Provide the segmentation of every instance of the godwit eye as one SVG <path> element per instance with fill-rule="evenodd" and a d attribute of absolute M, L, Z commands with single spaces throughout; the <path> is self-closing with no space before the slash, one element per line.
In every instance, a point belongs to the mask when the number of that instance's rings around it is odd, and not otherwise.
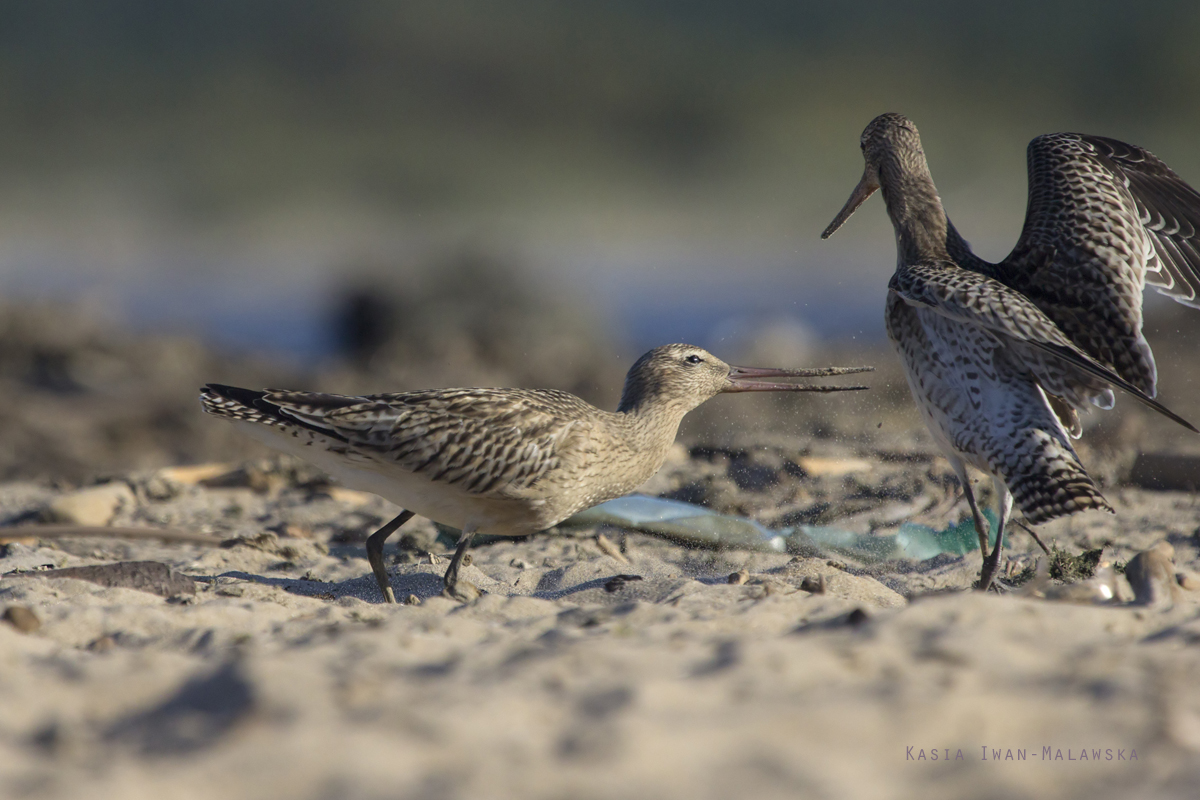
<path fill-rule="evenodd" d="M 703 359 L 699 356 L 694 354 L 686 357 L 684 361 L 689 364 L 698 364 L 703 362 Z"/>

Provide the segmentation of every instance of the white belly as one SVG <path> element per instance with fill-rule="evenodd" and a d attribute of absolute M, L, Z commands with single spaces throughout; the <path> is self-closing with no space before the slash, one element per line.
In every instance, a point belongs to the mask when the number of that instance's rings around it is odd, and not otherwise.
<path fill-rule="evenodd" d="M 375 494 L 423 517 L 461 530 L 467 528 L 486 534 L 506 536 L 522 536 L 542 530 L 558 521 L 547 522 L 537 514 L 539 501 L 480 497 L 466 492 L 454 485 L 429 480 L 423 475 L 351 451 L 344 454 L 329 448 L 341 444 L 303 428 L 288 430 L 251 422 L 234 421 L 248 434 L 270 446 L 314 464 L 351 488 Z"/>
<path fill-rule="evenodd" d="M 909 385 L 917 405 L 932 435 L 944 452 L 957 455 L 976 468 L 993 475 L 998 474 L 996 454 L 1006 441 L 1020 440 L 1034 429 L 1041 429 L 1066 442 L 1066 435 L 1032 374 L 1013 363 L 1012 357 L 1000 350 L 1002 346 L 976 326 L 951 320 L 929 309 L 909 308 L 921 327 L 924 340 L 915 348 L 912 341 L 893 339 L 900 353 Z"/>

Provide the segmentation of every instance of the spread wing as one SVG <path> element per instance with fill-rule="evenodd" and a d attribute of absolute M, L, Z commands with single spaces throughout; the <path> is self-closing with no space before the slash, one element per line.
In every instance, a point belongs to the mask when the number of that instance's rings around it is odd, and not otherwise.
<path fill-rule="evenodd" d="M 1200 309 L 1200 194 L 1153 154 L 1139 147 L 1104 137 L 1084 135 L 1083 139 L 1094 148 L 1100 161 L 1110 167 L 1123 181 L 1133 200 L 1143 227 L 1149 234 L 1153 249 L 1147 260 L 1146 282 L 1160 292 L 1187 306 Z"/>
<path fill-rule="evenodd" d="M 1036 137 L 1028 147 L 1029 200 L 1023 231 L 1015 248 L 994 273 L 998 279 L 1030 298 L 1077 346 L 1147 394 L 1155 395 L 1156 369 L 1151 351 L 1142 334 L 1142 293 L 1146 282 L 1184 304 L 1200 308 L 1200 195 L 1150 152 L 1115 140 L 1083 134 L 1061 133 Z"/>
<path fill-rule="evenodd" d="M 1196 428 L 1076 345 L 1047 314 L 1021 293 L 992 278 L 948 263 L 921 263 L 899 267 L 889 283 L 889 289 L 911 305 L 926 307 L 944 316 L 985 330 L 1004 346 L 1027 352 L 1034 358 L 1023 359 L 1049 393 L 1066 397 L 1077 394 L 1075 384 L 1082 383 L 1085 390 L 1104 384 L 1121 389 L 1160 413 L 1192 430 Z"/>
<path fill-rule="evenodd" d="M 568 393 L 545 390 L 457 389 L 355 397 L 301 392 L 273 391 L 255 393 L 254 408 L 279 420 L 323 433 L 376 460 L 394 464 L 477 495 L 511 496 L 531 487 L 561 464 L 566 443 L 586 424 L 587 415 L 579 413 L 592 408 Z"/>

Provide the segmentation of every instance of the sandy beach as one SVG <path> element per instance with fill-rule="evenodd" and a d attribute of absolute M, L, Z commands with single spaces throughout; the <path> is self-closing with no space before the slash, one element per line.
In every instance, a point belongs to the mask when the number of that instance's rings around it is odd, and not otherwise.
<path fill-rule="evenodd" d="M 1172 177 L 1200 188 L 1200 2 L 978 3 L 680 2 L 126 2 L 8 3 L 0 14 L 0 800 L 1194 800 L 1200 790 L 1200 437 L 1118 391 L 1113 410 L 1086 409 L 1076 450 L 1103 499 L 1039 435 L 1052 426 L 1040 396 L 1097 390 L 1075 381 L 1102 373 L 1011 293 L 946 266 L 947 257 L 1025 292 L 1069 338 L 1186 420 L 1200 426 L 1200 309 L 1200 244 L 1200 199 Z M 874 367 L 819 383 L 868 385 L 858 392 L 721 394 L 686 415 L 663 466 L 632 498 L 525 538 L 476 537 L 460 576 L 482 593 L 465 604 L 442 594 L 458 533 L 417 516 L 391 535 L 382 556 L 397 602 L 387 603 L 364 547 L 401 509 L 264 446 L 200 407 L 201 385 L 359 395 L 458 387 L 558 389 L 612 411 L 638 355 L 671 342 L 700 346 L 727 364 L 764 368 Z M 673 416 L 639 412 L 632 425 L 589 426 L 580 411 L 558 439 L 504 412 L 505 431 L 469 453 L 524 482 L 542 525 L 560 497 L 596 498 L 647 452 L 645 434 Z M 983 564 L 965 492 L 916 409 L 889 330 L 955 426 L 941 440 L 1005 463 L 1015 496 L 1102 508 L 1030 528 L 1010 521 L 995 592 L 974 591 Z M 481 488 L 462 451 L 426 472 Z M 376 443 L 397 444 L 386 414 L 357 417 Z M 469 426 L 411 425 L 460 445 Z M 972 474 L 978 505 L 996 507 L 991 477 Z M 571 471 L 597 453 L 611 469 Z M 1133 334 L 1144 332 L 1157 372 Z"/>
<path fill-rule="evenodd" d="M 1180 437 L 1126 402 L 1089 432 L 1084 451 L 1118 513 L 1077 516 L 1040 527 L 1041 538 L 1070 557 L 1101 548 L 1097 577 L 1038 575 L 1039 548 L 1020 528 L 1012 529 L 1006 574 L 1015 587 L 1004 595 L 973 593 L 979 553 L 869 563 L 833 554 L 700 549 L 612 526 L 559 529 L 525 539 L 482 542 L 463 575 L 486 593 L 468 606 L 438 596 L 452 538 L 418 517 L 385 550 L 399 605 L 385 606 L 368 568 L 362 541 L 397 509 L 379 498 L 335 486 L 310 466 L 246 446 L 230 461 L 108 471 L 85 479 L 15 478 L 0 485 L 0 605 L 6 616 L 0 627 L 0 794 L 6 797 L 582 798 L 875 797 L 881 798 L 1192 797 L 1200 774 L 1200 603 L 1196 497 L 1190 490 L 1150 490 L 1136 463 L 1139 449 L 1169 448 Z M 756 519 L 770 528 L 809 523 L 886 536 L 907 520 L 942 527 L 967 513 L 949 469 L 915 418 L 889 352 L 810 354 L 811 363 L 876 363 L 875 390 L 831 408 L 824 398 L 713 403 L 690 421 L 666 466 L 642 491 Z M 1155 603 L 1141 605 L 1122 570 L 1135 555 L 1163 541 L 1175 550 Z M 228 435 L 219 420 L 198 419 L 196 442 Z M 69 578 L 49 570 L 104 567 Z"/>

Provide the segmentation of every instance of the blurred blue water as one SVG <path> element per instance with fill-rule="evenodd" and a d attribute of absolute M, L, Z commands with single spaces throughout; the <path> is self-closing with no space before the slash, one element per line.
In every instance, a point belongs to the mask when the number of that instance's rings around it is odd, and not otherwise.
<path fill-rule="evenodd" d="M 836 270 L 830 273 L 788 257 L 705 257 L 690 252 L 617 258 L 603 255 L 575 263 L 561 263 L 547 274 L 520 276 L 552 300 L 588 313 L 614 345 L 631 356 L 668 341 L 684 341 L 727 351 L 768 326 L 794 327 L 804 339 L 877 341 L 883 338 L 882 312 L 887 270 Z M 171 254 L 120 271 L 39 256 L 4 259 L 0 290 L 9 302 L 89 300 L 120 325 L 142 334 L 172 333 L 197 336 L 220 350 L 269 354 L 302 363 L 335 355 L 336 343 L 331 323 L 344 279 L 327 266 L 269 263 L 211 263 Z M 380 290 L 398 291 L 384 282 Z"/>

